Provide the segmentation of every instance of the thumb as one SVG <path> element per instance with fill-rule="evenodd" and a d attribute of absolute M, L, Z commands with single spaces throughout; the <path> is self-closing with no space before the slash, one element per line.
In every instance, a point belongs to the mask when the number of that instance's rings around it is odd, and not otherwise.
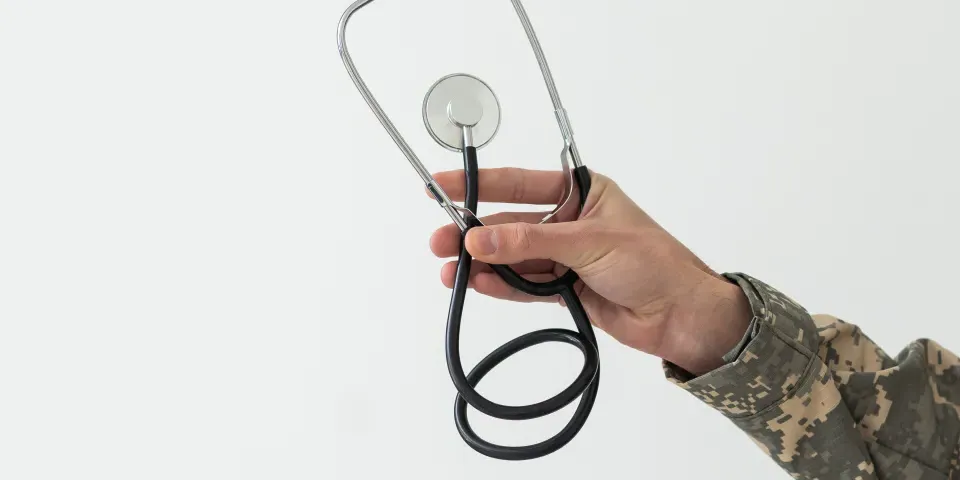
<path fill-rule="evenodd" d="M 466 234 L 465 245 L 469 253 L 483 263 L 507 265 L 535 259 L 548 259 L 574 269 L 586 266 L 591 258 L 595 258 L 599 245 L 597 235 L 590 235 L 585 221 L 575 221 L 551 224 L 511 223 L 473 228 Z"/>

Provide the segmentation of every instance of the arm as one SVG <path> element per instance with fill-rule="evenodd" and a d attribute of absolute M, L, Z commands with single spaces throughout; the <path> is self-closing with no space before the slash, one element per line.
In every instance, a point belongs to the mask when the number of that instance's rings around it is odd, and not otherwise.
<path fill-rule="evenodd" d="M 730 419 L 768 455 L 795 478 L 915 480 L 960 479 L 960 359 L 931 340 L 915 341 L 892 359 L 855 326 L 829 316 L 813 316 L 789 298 L 759 280 L 740 274 L 726 276 L 740 286 L 749 302 L 754 317 L 743 341 L 725 358 L 729 363 L 697 378 L 669 362 L 664 362 L 666 377 Z"/>
<path fill-rule="evenodd" d="M 471 229 L 463 241 L 478 265 L 510 264 L 540 278 L 555 278 L 558 265 L 575 269 L 583 282 L 578 294 L 592 322 L 621 343 L 663 359 L 667 377 L 728 417 L 786 471 L 801 479 L 959 480 L 957 438 L 960 431 L 960 364 L 956 356 L 930 341 L 916 341 L 895 358 L 890 358 L 855 327 L 828 316 L 811 317 L 801 306 L 762 282 L 744 275 L 719 275 L 644 212 L 610 179 L 593 171 L 590 198 L 577 220 L 566 218 L 555 223 L 537 224 L 543 216 L 524 212 L 505 212 L 484 219 L 485 227 Z M 562 173 L 511 169 L 490 169 L 479 172 L 481 201 L 550 205 L 565 190 Z M 482 266 L 471 270 L 472 289 L 487 296 L 521 302 L 555 302 L 559 299 L 522 295 Z M 453 258 L 460 254 L 461 231 L 452 223 L 434 232 L 430 247 L 439 258 Z M 434 176 L 455 201 L 464 199 L 463 173 L 455 170 Z M 451 262 L 442 267 L 441 280 L 451 288 L 457 267 Z"/>

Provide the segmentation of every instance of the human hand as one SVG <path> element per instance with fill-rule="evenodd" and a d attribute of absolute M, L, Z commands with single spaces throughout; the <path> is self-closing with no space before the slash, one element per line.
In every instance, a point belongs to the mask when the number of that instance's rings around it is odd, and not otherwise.
<path fill-rule="evenodd" d="M 469 285 L 476 292 L 497 298 L 521 302 L 560 302 L 559 297 L 535 297 L 517 291 L 505 283 L 488 265 L 505 264 L 532 281 L 543 282 L 557 278 L 567 268 L 572 268 L 581 277 L 575 288 L 593 324 L 627 346 L 664 359 L 698 376 L 723 365 L 722 357 L 740 341 L 751 319 L 750 307 L 741 290 L 711 269 L 647 215 L 609 178 L 591 171 L 592 185 L 586 204 L 577 219 L 561 219 L 556 223 L 538 224 L 544 213 L 507 212 L 481 217 L 485 226 L 471 229 L 465 239 L 467 249 L 474 258 Z M 479 170 L 479 201 L 485 202 L 543 205 L 553 205 L 563 192 L 563 172 L 505 168 Z M 459 255 L 461 231 L 451 223 L 435 231 L 430 240 L 431 251 L 442 259 Z M 463 201 L 465 184 L 462 170 L 442 172 L 433 177 L 454 201 Z M 446 288 L 453 288 L 456 261 L 443 265 L 441 279 Z"/>

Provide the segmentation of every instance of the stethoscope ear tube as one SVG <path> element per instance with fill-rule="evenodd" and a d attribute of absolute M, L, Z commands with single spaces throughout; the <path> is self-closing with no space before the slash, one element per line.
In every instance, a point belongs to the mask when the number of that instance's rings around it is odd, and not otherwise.
<path fill-rule="evenodd" d="M 586 422 L 596 398 L 599 382 L 599 357 L 596 337 L 585 310 L 574 289 L 579 277 L 572 269 L 552 282 L 538 283 L 527 280 L 506 265 L 490 265 L 509 285 L 524 293 L 540 296 L 560 295 L 572 316 L 578 331 L 562 329 L 544 329 L 525 334 L 506 343 L 483 358 L 468 374 L 464 373 L 459 352 L 460 330 L 472 259 L 463 244 L 467 231 L 482 225 L 475 217 L 478 201 L 478 173 L 476 148 L 468 147 L 463 151 L 466 186 L 465 208 L 475 214 L 467 217 L 467 227 L 463 232 L 456 274 L 448 314 L 446 337 L 446 358 L 449 374 L 458 392 L 454 407 L 455 424 L 463 440 L 476 451 L 490 457 L 505 460 L 529 460 L 547 455 L 561 448 L 573 439 Z M 584 364 L 577 378 L 565 389 L 553 397 L 535 404 L 522 406 L 507 406 L 490 401 L 474 390 L 485 375 L 511 356 L 523 350 L 547 342 L 563 342 L 577 347 L 584 356 Z M 556 412 L 573 402 L 579 396 L 581 402 L 565 427 L 551 438 L 533 445 L 515 447 L 494 444 L 480 438 L 469 424 L 466 405 L 472 406 L 482 413 L 503 420 L 526 420 L 540 417 Z M 586 167 L 578 167 L 574 173 L 580 192 L 580 206 L 584 206 L 590 190 L 590 177 Z"/>

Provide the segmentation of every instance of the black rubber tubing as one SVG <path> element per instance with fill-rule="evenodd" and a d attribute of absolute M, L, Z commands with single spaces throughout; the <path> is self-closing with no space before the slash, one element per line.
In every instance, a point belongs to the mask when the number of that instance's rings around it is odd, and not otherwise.
<path fill-rule="evenodd" d="M 559 296 L 564 300 L 578 331 L 555 328 L 535 331 L 513 339 L 490 353 L 465 376 L 459 352 L 460 328 L 472 260 L 464 245 L 465 233 L 481 224 L 475 218 L 467 216 L 468 227 L 460 238 L 460 251 L 448 315 L 446 335 L 446 360 L 450 376 L 457 390 L 454 413 L 457 430 L 465 442 L 475 451 L 492 458 L 515 461 L 535 459 L 555 452 L 571 441 L 583 427 L 594 405 L 599 385 L 599 356 L 596 337 L 588 317 L 574 289 L 579 276 L 571 269 L 557 279 L 543 283 L 528 281 L 506 265 L 491 265 L 492 269 L 511 286 L 522 292 L 537 296 Z M 563 342 L 577 347 L 584 356 L 583 368 L 573 383 L 552 398 L 535 404 L 522 406 L 508 406 L 489 401 L 474 389 L 484 376 L 499 364 L 514 354 L 525 349 L 546 342 Z M 484 414 L 503 420 L 526 420 L 540 417 L 556 412 L 573 402 L 578 396 L 581 400 L 573 415 L 564 428 L 552 437 L 539 443 L 526 446 L 508 446 L 498 445 L 481 439 L 471 427 L 467 417 L 467 404 Z M 464 207 L 476 215 L 479 195 L 477 152 L 473 146 L 463 150 L 466 183 Z M 573 170 L 579 191 L 580 209 L 584 207 L 591 185 L 589 172 L 584 165 Z"/>

